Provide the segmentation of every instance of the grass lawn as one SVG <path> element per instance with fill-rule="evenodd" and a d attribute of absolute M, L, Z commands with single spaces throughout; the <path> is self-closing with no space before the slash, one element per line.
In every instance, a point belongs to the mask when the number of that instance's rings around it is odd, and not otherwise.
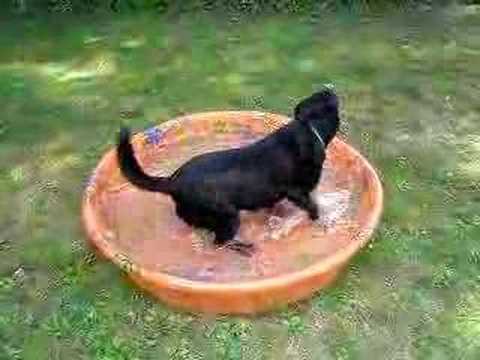
<path fill-rule="evenodd" d="M 97 359 L 101 360 L 168 359 L 480 359 L 480 13 L 474 6 L 429 13 L 365 16 L 339 14 L 314 18 L 269 16 L 230 19 L 209 14 L 184 15 L 174 20 L 151 14 L 75 16 L 67 14 L 31 17 L 12 16 L 3 18 L 0 33 L 0 340 L 0 359 Z M 103 152 L 111 146 L 121 123 L 139 130 L 183 113 L 219 109 L 260 109 L 288 114 L 294 102 L 327 81 L 335 84 L 342 98 L 342 132 L 379 169 L 385 189 L 384 217 L 369 247 L 357 256 L 335 285 L 312 298 L 274 313 L 255 317 L 219 317 L 175 312 L 129 284 L 112 264 L 96 259 L 87 247 L 79 222 L 80 202 L 85 180 Z"/>

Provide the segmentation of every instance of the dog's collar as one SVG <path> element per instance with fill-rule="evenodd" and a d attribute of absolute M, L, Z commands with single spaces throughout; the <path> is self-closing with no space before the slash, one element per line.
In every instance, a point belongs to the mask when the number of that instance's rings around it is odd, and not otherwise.
<path fill-rule="evenodd" d="M 310 122 L 308 125 L 309 125 L 310 129 L 321 144 L 323 148 L 326 148 L 324 140 L 322 138 L 318 132 L 313 126 Z"/>

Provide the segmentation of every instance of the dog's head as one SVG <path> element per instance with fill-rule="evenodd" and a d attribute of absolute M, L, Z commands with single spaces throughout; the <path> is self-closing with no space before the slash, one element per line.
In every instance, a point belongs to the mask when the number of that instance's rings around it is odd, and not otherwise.
<path fill-rule="evenodd" d="M 338 104 L 338 98 L 332 88 L 325 88 L 305 99 L 300 102 L 295 108 L 294 114 L 295 120 L 306 123 L 310 123 L 321 132 L 322 137 L 327 145 L 335 135 L 339 127 Z"/>

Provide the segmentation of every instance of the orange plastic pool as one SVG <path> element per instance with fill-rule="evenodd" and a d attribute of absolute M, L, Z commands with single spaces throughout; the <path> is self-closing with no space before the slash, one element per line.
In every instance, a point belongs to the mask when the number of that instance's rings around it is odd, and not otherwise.
<path fill-rule="evenodd" d="M 380 218 L 383 202 L 382 186 L 374 170 L 360 154 L 337 137 L 329 146 L 323 174 L 315 193 L 322 216 L 316 223 L 311 222 L 305 214 L 287 201 L 282 202 L 269 211 L 245 212 L 241 214 L 240 237 L 254 243 L 256 251 L 250 258 L 228 249 L 214 247 L 210 234 L 190 228 L 175 215 L 172 201 L 168 196 L 139 190 L 130 185 L 121 175 L 113 148 L 104 156 L 90 180 L 85 192 L 82 209 L 83 221 L 89 240 L 101 254 L 126 270 L 130 278 L 141 287 L 170 305 L 187 310 L 218 313 L 253 313 L 265 311 L 309 296 L 332 281 L 350 258 L 366 244 Z M 132 140 L 138 159 L 147 172 L 157 175 L 167 175 L 194 155 L 208 151 L 244 145 L 256 140 L 289 121 L 285 116 L 267 113 L 226 111 L 194 114 L 172 120 L 134 136 Z"/>

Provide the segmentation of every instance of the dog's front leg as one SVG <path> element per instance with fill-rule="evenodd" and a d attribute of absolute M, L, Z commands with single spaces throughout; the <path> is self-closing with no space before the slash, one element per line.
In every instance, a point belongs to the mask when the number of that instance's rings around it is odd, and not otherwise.
<path fill-rule="evenodd" d="M 314 221 L 319 218 L 318 207 L 311 197 L 309 193 L 298 191 L 290 191 L 287 195 L 287 199 L 289 200 L 299 207 L 307 212 L 311 220 Z"/>
<path fill-rule="evenodd" d="M 218 245 L 223 245 L 229 242 L 233 241 L 234 238 L 240 226 L 240 222 L 239 215 L 232 212 L 232 214 L 228 213 L 218 213 L 219 222 L 214 230 L 215 234 L 215 243 Z"/>
<path fill-rule="evenodd" d="M 231 211 L 219 214 L 219 218 L 223 221 L 216 227 L 215 232 L 215 244 L 217 245 L 224 246 L 229 249 L 236 251 L 243 255 L 248 256 L 252 255 L 253 249 L 253 244 L 240 241 L 236 237 L 240 224 L 240 220 L 238 212 Z"/>

